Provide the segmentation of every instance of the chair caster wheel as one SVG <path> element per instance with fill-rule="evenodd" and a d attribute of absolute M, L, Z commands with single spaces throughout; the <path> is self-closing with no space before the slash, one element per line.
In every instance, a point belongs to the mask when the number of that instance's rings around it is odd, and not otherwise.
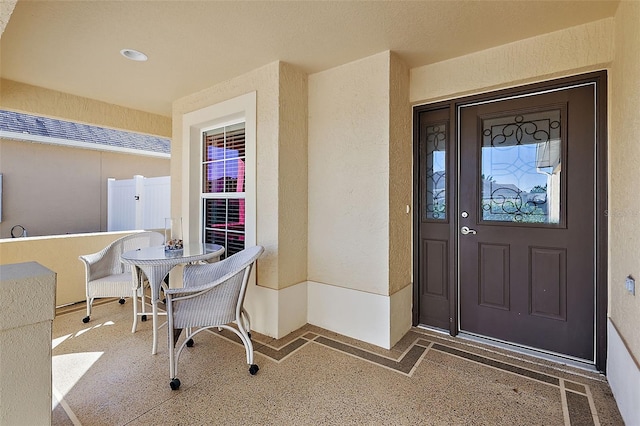
<path fill-rule="evenodd" d="M 146 315 L 142 315 L 141 317 L 141 321 L 145 322 L 146 320 L 147 322 L 147 317 Z"/>
<path fill-rule="evenodd" d="M 258 372 L 259 368 L 258 365 L 254 364 L 252 364 L 249 369 L 249 373 L 252 375 L 254 375 Z"/>
<path fill-rule="evenodd" d="M 124 298 L 120 298 L 119 300 L 119 304 L 121 304 L 121 305 L 125 303 L 125 299 Z"/>
<path fill-rule="evenodd" d="M 175 378 L 170 381 L 170 386 L 172 390 L 178 390 L 180 386 L 181 383 L 179 379 Z"/>
<path fill-rule="evenodd" d="M 186 346 L 188 347 L 192 347 L 194 346 L 194 342 L 193 339 L 189 339 L 188 341 L 187 339 Z"/>
<path fill-rule="evenodd" d="M 83 318 L 82 321 L 84 323 L 88 323 L 90 320 L 90 316 L 87 316 Z"/>

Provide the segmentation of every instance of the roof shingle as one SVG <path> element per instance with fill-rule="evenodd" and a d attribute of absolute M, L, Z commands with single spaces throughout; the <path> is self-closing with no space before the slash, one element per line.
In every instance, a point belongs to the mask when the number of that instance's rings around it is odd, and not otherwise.
<path fill-rule="evenodd" d="M 4 110 L 0 110 L 0 131 L 41 136 L 94 144 L 98 150 L 100 145 L 137 150 L 156 153 L 170 154 L 170 139 L 161 137 L 100 127 L 43 117 Z"/>

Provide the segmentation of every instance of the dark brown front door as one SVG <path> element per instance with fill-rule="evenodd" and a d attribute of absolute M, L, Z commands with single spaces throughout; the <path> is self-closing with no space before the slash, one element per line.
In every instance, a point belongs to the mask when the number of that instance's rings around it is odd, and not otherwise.
<path fill-rule="evenodd" d="M 418 235 L 416 250 L 418 259 L 416 263 L 418 267 L 417 304 L 419 308 L 419 323 L 443 329 L 450 329 L 452 324 L 450 320 L 451 279 L 450 266 L 455 263 L 450 261 L 452 244 L 450 243 L 451 225 L 451 186 L 450 165 L 452 161 L 450 143 L 453 133 L 450 123 L 450 107 L 420 112 L 416 118 L 417 160 L 418 188 L 416 205 L 419 206 Z"/>
<path fill-rule="evenodd" d="M 459 132 L 459 161 L 457 221 L 459 292 L 459 331 L 465 332 L 591 361 L 595 359 L 595 259 L 596 237 L 595 210 L 596 131 L 594 83 L 574 87 L 482 103 L 458 106 Z"/>

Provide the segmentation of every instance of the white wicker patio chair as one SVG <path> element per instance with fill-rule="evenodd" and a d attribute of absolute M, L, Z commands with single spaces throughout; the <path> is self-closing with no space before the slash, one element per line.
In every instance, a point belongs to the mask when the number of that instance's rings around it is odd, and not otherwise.
<path fill-rule="evenodd" d="M 125 297 L 133 297 L 134 320 L 131 332 L 135 332 L 137 325 L 137 299 L 140 295 L 142 299 L 142 321 L 146 320 L 145 300 L 143 280 L 143 275 L 141 271 L 122 263 L 120 257 L 123 252 L 146 247 L 163 245 L 164 236 L 158 232 L 146 231 L 119 238 L 97 253 L 80 256 L 79 259 L 85 264 L 86 280 L 86 292 L 87 316 L 82 319 L 84 323 L 90 322 L 93 301 L 97 298 L 110 297 L 120 297 L 120 305 L 125 303 Z"/>
<path fill-rule="evenodd" d="M 253 362 L 253 347 L 250 337 L 250 319 L 243 307 L 248 281 L 253 264 L 263 252 L 263 247 L 255 246 L 243 250 L 217 263 L 186 265 L 183 271 L 183 288 L 168 288 L 164 285 L 168 322 L 169 341 L 170 385 L 171 389 L 176 390 L 180 387 L 180 381 L 177 377 L 179 357 L 185 346 L 193 346 L 193 338 L 197 333 L 210 328 L 227 329 L 238 335 L 244 345 L 250 374 L 255 375 L 260 368 Z M 182 330 L 186 328 L 186 337 L 176 351 L 176 344 Z M 236 326 L 231 326 L 234 321 Z"/>

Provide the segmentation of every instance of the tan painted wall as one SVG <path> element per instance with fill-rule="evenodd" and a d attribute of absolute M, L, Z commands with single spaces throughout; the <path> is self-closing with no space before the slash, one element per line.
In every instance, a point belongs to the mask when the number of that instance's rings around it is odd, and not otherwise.
<path fill-rule="evenodd" d="M 615 58 L 610 76 L 610 124 L 609 163 L 610 185 L 609 189 L 610 251 L 609 265 L 610 287 L 610 317 L 635 358 L 637 363 L 640 359 L 640 227 L 640 211 L 634 197 L 630 195 L 640 192 L 640 179 L 637 168 L 640 164 L 640 147 L 639 142 L 640 133 L 640 2 L 624 1 L 619 5 L 615 18 Z M 637 280 L 635 297 L 625 291 L 625 277 L 630 274 Z"/>
<path fill-rule="evenodd" d="M 389 294 L 393 294 L 410 284 L 412 280 L 412 216 L 411 212 L 412 198 L 412 131 L 411 123 L 412 115 L 409 99 L 409 69 L 395 54 L 391 54 L 390 59 L 389 91 L 390 101 L 389 134 L 389 244 Z"/>
<path fill-rule="evenodd" d="M 1 265 L 35 261 L 47 268 L 57 273 L 56 304 L 58 306 L 85 300 L 86 296 L 85 289 L 85 269 L 83 263 L 77 258 L 81 255 L 97 252 L 119 237 L 130 234 L 132 232 L 124 232 L 108 233 L 74 235 L 67 235 L 47 237 L 33 237 L 13 239 L 0 239 L 0 261 Z"/>
<path fill-rule="evenodd" d="M 18 224 L 25 226 L 30 236 L 107 231 L 107 178 L 130 179 L 135 175 L 149 177 L 166 176 L 170 173 L 169 160 L 149 157 L 0 139 L 0 172 L 4 174 L 3 215 L 0 225 L 0 238 L 10 238 L 10 228 Z M 160 116 L 3 79 L 0 83 L 0 108 L 15 111 L 131 131 L 169 137 L 171 133 L 171 119 Z"/>
<path fill-rule="evenodd" d="M 0 401 L 0 425 L 51 425 L 52 413 L 51 405 L 52 397 L 52 364 L 51 360 L 52 340 L 52 323 L 55 316 L 56 273 L 34 262 L 8 266 L 0 265 L 0 289 L 3 295 L 0 299 L 0 384 Z"/>
<path fill-rule="evenodd" d="M 26 228 L 29 236 L 34 236 L 107 231 L 107 178 L 129 179 L 138 174 L 147 177 L 165 176 L 169 174 L 169 160 L 131 155 L 10 140 L 0 140 L 0 171 L 3 175 L 3 208 L 0 226 L 0 238 L 9 238 L 11 227 L 20 224 Z"/>
<path fill-rule="evenodd" d="M 389 204 L 389 151 L 390 123 L 389 76 L 390 52 L 385 52 L 309 76 L 309 239 L 308 258 L 309 280 L 322 283 L 383 295 L 389 295 Z"/>
<path fill-rule="evenodd" d="M 171 118 L 130 109 L 111 104 L 25 84 L 0 78 L 0 108 L 54 118 L 65 119 L 86 124 L 95 125 L 167 137 L 171 137 Z"/>
<path fill-rule="evenodd" d="M 532 82 L 605 68 L 613 58 L 613 39 L 614 21 L 610 18 L 523 40 L 449 60 L 411 70 L 411 84 L 410 99 L 412 103 L 424 103 L 453 98 L 469 94 L 516 86 Z"/>
<path fill-rule="evenodd" d="M 413 191 L 412 178 L 413 174 L 412 169 L 412 113 L 409 101 L 409 69 L 393 52 L 390 57 L 389 80 L 390 109 L 389 130 L 389 240 L 388 248 L 389 256 L 389 294 L 393 295 L 390 306 L 390 347 L 402 338 L 412 325 L 412 241 L 412 197 Z"/>
<path fill-rule="evenodd" d="M 306 243 L 306 171 L 306 161 L 303 157 L 306 149 L 306 113 L 304 107 L 304 98 L 306 94 L 306 77 L 290 65 L 275 62 L 228 81 L 175 101 L 173 107 L 172 170 L 172 214 L 179 215 L 181 211 L 183 174 L 189 171 L 182 168 L 183 115 L 255 91 L 257 92 L 257 186 L 256 190 L 257 204 L 257 244 L 265 246 L 265 252 L 258 263 L 258 285 L 274 289 L 281 289 L 300 282 L 306 274 L 306 256 L 304 256 Z M 291 164 L 280 164 L 291 159 Z M 297 179 L 299 186 L 292 186 Z M 290 212 L 301 212 L 297 216 Z"/>
<path fill-rule="evenodd" d="M 280 63 L 279 110 L 278 189 L 278 264 L 280 289 L 305 281 L 307 277 L 307 256 L 308 202 L 307 198 L 308 184 L 307 172 L 308 164 L 307 122 L 308 118 L 307 96 L 308 90 L 306 73 L 286 63 Z"/>
<path fill-rule="evenodd" d="M 17 0 L 8 0 L 0 2 L 0 37 L 4 31 L 12 13 L 17 2 Z"/>

